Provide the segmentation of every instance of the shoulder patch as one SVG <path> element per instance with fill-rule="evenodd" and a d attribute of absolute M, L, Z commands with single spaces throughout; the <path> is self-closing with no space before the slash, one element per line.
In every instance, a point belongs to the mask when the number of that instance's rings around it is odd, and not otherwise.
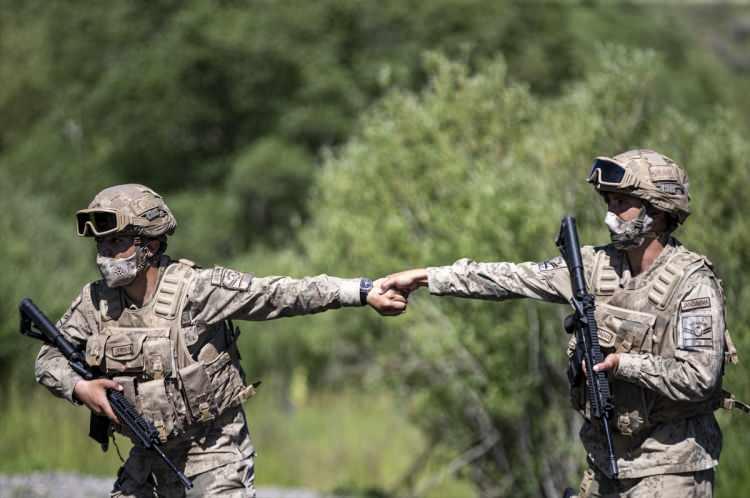
<path fill-rule="evenodd" d="M 200 269 L 200 268 L 196 263 L 191 260 L 185 258 L 182 258 L 178 259 L 179 264 L 180 263 L 188 266 L 192 268 L 196 268 Z"/>
<path fill-rule="evenodd" d="M 709 297 L 702 297 L 683 301 L 680 306 L 681 311 L 685 312 L 697 309 L 707 308 L 711 308 L 711 301 Z"/>
<path fill-rule="evenodd" d="M 712 326 L 712 317 L 709 315 L 695 315 L 691 316 L 686 316 L 682 317 L 679 324 L 680 330 L 678 347 L 681 349 L 712 349 L 713 345 Z"/>
<path fill-rule="evenodd" d="M 252 279 L 252 275 L 248 273 L 243 273 L 233 270 L 221 267 L 215 267 L 212 272 L 211 281 L 212 285 L 231 290 L 244 291 L 248 289 Z"/>

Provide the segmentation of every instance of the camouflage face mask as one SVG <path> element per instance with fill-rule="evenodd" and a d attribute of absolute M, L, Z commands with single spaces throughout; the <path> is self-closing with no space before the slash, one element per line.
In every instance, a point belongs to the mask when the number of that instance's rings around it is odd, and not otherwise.
<path fill-rule="evenodd" d="M 98 254 L 96 260 L 99 271 L 107 286 L 111 288 L 121 287 L 128 285 L 134 281 L 140 271 L 146 267 L 148 260 L 145 247 L 137 246 L 134 254 L 125 258 L 111 258 L 102 256 Z"/>
<path fill-rule="evenodd" d="M 622 250 L 636 248 L 642 246 L 646 240 L 656 237 L 653 231 L 654 218 L 649 215 L 645 207 L 642 207 L 637 217 L 629 221 L 624 220 L 609 210 L 605 217 L 605 223 L 608 227 L 610 232 L 611 240 L 615 248 Z"/>

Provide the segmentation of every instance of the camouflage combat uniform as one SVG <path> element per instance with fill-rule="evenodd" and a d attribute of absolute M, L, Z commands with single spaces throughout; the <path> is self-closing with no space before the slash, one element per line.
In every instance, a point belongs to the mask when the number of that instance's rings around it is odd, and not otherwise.
<path fill-rule="evenodd" d="M 616 408 L 613 438 L 621 479 L 629 480 L 664 474 L 693 473 L 711 469 L 717 464 L 721 447 L 721 432 L 713 414 L 720 392 L 725 346 L 724 302 L 720 285 L 706 259 L 687 250 L 672 238 L 649 270 L 634 277 L 630 275 L 627 258 L 610 246 L 582 248 L 586 276 L 591 290 L 596 296 L 600 340 L 605 352 L 620 352 L 620 364 L 611 383 Z M 463 259 L 450 266 L 427 269 L 431 294 L 503 300 L 525 297 L 567 305 L 571 296 L 570 278 L 564 262 L 560 257 L 541 263 L 481 263 Z M 594 470 L 607 468 L 607 452 L 601 429 L 587 418 L 580 435 Z M 575 407 L 585 413 L 581 390 L 572 392 Z"/>
<path fill-rule="evenodd" d="M 671 159 L 651 150 L 641 149 L 595 160 L 588 180 L 605 199 L 615 193 L 641 200 L 638 216 L 626 221 L 613 212 L 606 215 L 613 243 L 604 247 L 582 247 L 584 271 L 590 292 L 595 296 L 599 339 L 604 353 L 619 353 L 619 366 L 609 379 L 616 410 L 611 424 L 619 472 L 617 481 L 607 477 L 607 447 L 598 421 L 589 419 L 584 384 L 571 389 L 571 401 L 586 419 L 579 435 L 587 453 L 590 468 L 581 484 L 580 497 L 711 497 L 713 492 L 713 469 L 718 463 L 723 436 L 712 412 L 725 402 L 721 384 L 725 360 L 736 363 L 736 352 L 725 328 L 723 291 L 708 259 L 687 249 L 666 233 L 656 233 L 656 216 L 667 213 L 670 233 L 690 215 L 687 173 Z M 572 294 L 569 273 L 562 258 L 558 257 L 542 263 L 480 263 L 465 259 L 448 267 L 428 268 L 428 285 L 432 294 L 502 300 L 525 297 L 568 305 Z M 633 277 L 624 250 L 639 246 L 658 237 L 665 247 L 647 270 Z M 572 355 L 576 343 L 573 338 L 567 352 Z"/>
<path fill-rule="evenodd" d="M 166 453 L 193 482 L 194 487 L 186 496 L 249 497 L 254 495 L 254 452 L 241 402 L 254 394 L 254 386 L 246 384 L 236 344 L 239 333 L 227 320 L 267 320 L 287 316 L 314 313 L 343 306 L 360 306 L 360 279 L 337 279 L 324 275 L 301 279 L 282 277 L 260 277 L 223 268 L 201 269 L 188 260 L 173 261 L 163 255 L 159 262 L 159 283 L 153 299 L 139 307 L 130 302 L 122 288 L 111 289 L 102 281 L 87 284 L 57 324 L 63 334 L 86 351 L 86 361 L 123 385 L 125 395 L 159 430 Z M 186 495 L 179 481 L 153 453 L 135 445 L 119 474 L 112 496 L 154 497 L 154 485 L 158 483 L 158 496 L 181 497 Z M 79 377 L 55 348 L 43 346 L 36 363 L 36 379 L 58 396 L 75 403 L 73 389 Z"/>

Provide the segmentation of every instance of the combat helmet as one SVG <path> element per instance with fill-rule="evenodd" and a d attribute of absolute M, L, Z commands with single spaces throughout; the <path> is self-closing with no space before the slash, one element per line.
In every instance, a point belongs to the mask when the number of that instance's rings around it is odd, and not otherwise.
<path fill-rule="evenodd" d="M 101 237 L 117 233 L 148 238 L 161 238 L 174 233 L 177 223 L 175 218 L 160 195 L 148 187 L 137 184 L 124 184 L 110 187 L 103 190 L 97 194 L 86 209 L 79 210 L 76 214 L 77 226 L 77 235 L 87 237 Z"/>
<path fill-rule="evenodd" d="M 594 162 L 587 181 L 593 184 L 599 193 L 606 197 L 606 192 L 618 192 L 641 199 L 657 209 L 669 213 L 679 225 L 690 215 L 689 202 L 689 183 L 687 173 L 674 161 L 668 157 L 649 149 L 636 149 L 624 152 L 613 157 L 597 157 Z"/>

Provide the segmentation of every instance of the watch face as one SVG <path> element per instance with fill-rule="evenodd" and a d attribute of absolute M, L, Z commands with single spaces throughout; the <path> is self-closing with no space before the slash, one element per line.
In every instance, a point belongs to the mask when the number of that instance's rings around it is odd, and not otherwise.
<path fill-rule="evenodd" d="M 366 304 L 367 300 L 367 296 L 373 287 L 373 283 L 371 279 L 362 278 L 360 281 L 360 301 L 362 305 Z"/>

